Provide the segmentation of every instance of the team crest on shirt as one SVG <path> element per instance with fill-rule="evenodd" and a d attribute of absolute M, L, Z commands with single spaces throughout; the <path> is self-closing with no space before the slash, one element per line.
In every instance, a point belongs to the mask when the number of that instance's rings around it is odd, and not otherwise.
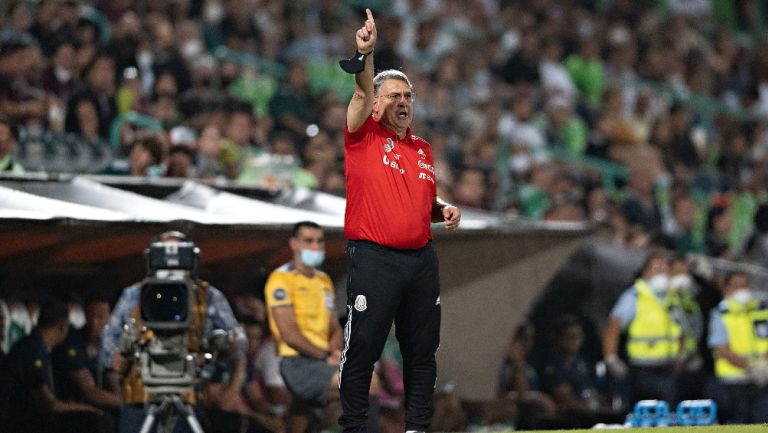
<path fill-rule="evenodd" d="M 385 144 L 384 143 L 384 148 L 385 152 L 389 153 L 390 152 L 393 150 L 395 146 L 394 142 L 391 137 L 388 137 Z"/>
<path fill-rule="evenodd" d="M 419 147 L 417 154 L 422 158 L 426 158 L 426 154 L 421 147 L 420 149 Z"/>
<path fill-rule="evenodd" d="M 367 300 L 365 296 L 363 295 L 358 295 L 355 299 L 354 306 L 355 310 L 362 312 L 366 310 L 367 308 Z"/>

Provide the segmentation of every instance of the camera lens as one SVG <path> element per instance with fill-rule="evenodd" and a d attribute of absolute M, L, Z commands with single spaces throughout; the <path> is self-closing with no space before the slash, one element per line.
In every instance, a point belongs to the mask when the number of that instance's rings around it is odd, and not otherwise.
<path fill-rule="evenodd" d="M 156 323 L 160 322 L 165 323 L 182 322 L 186 322 L 189 306 L 188 295 L 189 291 L 188 286 L 181 282 L 152 282 L 145 284 L 142 288 L 141 311 L 142 320 L 146 322 Z"/>

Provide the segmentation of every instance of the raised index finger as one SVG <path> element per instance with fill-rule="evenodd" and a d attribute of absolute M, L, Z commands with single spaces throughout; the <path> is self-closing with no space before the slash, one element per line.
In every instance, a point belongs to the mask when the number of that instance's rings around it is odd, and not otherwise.
<path fill-rule="evenodd" d="M 373 18 L 372 11 L 368 8 L 366 8 L 367 20 L 371 22 L 371 23 L 375 25 L 374 16 Z"/>

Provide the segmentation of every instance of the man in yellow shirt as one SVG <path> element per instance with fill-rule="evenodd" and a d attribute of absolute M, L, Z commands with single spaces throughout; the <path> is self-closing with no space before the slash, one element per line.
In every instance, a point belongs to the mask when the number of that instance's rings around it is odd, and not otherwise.
<path fill-rule="evenodd" d="M 295 224 L 289 243 L 293 256 L 292 260 L 271 273 L 265 286 L 265 297 L 268 309 L 269 323 L 281 361 L 280 370 L 286 384 L 294 398 L 286 433 L 304 432 L 309 425 L 313 410 L 324 407 L 328 399 L 338 393 L 339 365 L 341 353 L 342 331 L 334 310 L 334 291 L 332 281 L 327 274 L 317 269 L 324 261 L 324 233 L 321 227 L 314 222 L 304 221 Z"/>

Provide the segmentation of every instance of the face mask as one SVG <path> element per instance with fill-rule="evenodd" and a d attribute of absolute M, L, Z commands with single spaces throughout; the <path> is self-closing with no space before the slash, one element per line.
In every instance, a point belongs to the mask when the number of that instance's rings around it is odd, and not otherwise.
<path fill-rule="evenodd" d="M 69 322 L 74 328 L 79 329 L 83 327 L 86 323 L 86 319 L 84 311 L 82 306 L 78 304 L 70 305 L 69 316 Z"/>
<path fill-rule="evenodd" d="M 72 74 L 70 71 L 59 66 L 56 66 L 53 71 L 53 72 L 55 76 L 59 82 L 67 82 L 72 78 Z"/>
<path fill-rule="evenodd" d="M 318 267 L 323 263 L 324 259 L 324 250 L 313 250 L 301 249 L 301 261 L 306 265 L 312 267 Z"/>
<path fill-rule="evenodd" d="M 142 69 L 145 69 L 151 67 L 153 60 L 153 54 L 148 51 L 142 51 L 137 54 L 137 62 Z"/>
<path fill-rule="evenodd" d="M 692 288 L 692 280 L 689 274 L 682 274 L 681 275 L 677 275 L 671 278 L 669 282 L 669 286 L 675 289 L 687 291 Z"/>
<path fill-rule="evenodd" d="M 660 274 L 653 277 L 648 280 L 648 285 L 656 292 L 664 292 L 668 289 L 669 285 L 669 277 L 665 274 Z"/>
<path fill-rule="evenodd" d="M 510 163 L 512 171 L 519 174 L 529 172 L 531 165 L 531 156 L 524 154 L 520 154 L 512 157 Z"/>
<path fill-rule="evenodd" d="M 216 2 L 210 2 L 206 7 L 204 11 L 204 19 L 206 23 L 213 24 L 217 24 L 221 21 L 223 17 L 225 12 L 223 7 L 220 3 Z"/>
<path fill-rule="evenodd" d="M 197 57 L 201 52 L 202 54 L 203 48 L 201 42 L 197 40 L 190 40 L 182 45 L 181 52 L 184 57 L 189 59 Z"/>
<path fill-rule="evenodd" d="M 741 304 L 745 304 L 752 300 L 752 294 L 750 289 L 746 288 L 742 288 L 735 291 L 731 296 L 734 301 Z"/>

